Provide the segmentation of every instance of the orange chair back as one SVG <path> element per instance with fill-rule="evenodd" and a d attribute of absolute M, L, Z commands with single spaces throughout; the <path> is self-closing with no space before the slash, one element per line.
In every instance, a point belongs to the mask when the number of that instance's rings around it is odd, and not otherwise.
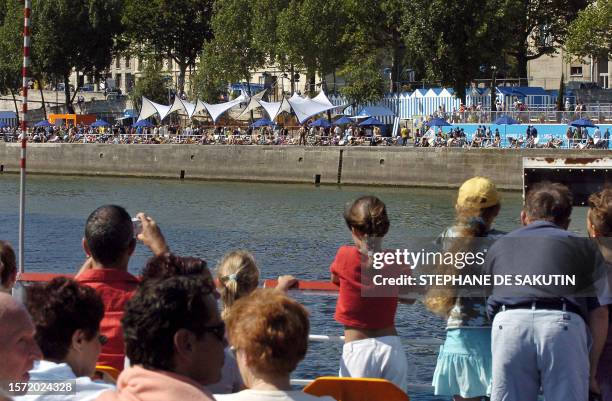
<path fill-rule="evenodd" d="M 303 389 L 305 393 L 317 396 L 330 396 L 334 398 L 338 401 L 410 401 L 409 396 L 403 391 L 389 381 L 382 379 L 358 378 L 320 377 Z"/>
<path fill-rule="evenodd" d="M 105 376 L 108 376 L 113 379 L 115 383 L 120 373 L 120 371 L 113 367 L 109 366 L 101 365 L 97 365 L 95 369 L 94 377 L 96 378 L 105 379 Z"/>

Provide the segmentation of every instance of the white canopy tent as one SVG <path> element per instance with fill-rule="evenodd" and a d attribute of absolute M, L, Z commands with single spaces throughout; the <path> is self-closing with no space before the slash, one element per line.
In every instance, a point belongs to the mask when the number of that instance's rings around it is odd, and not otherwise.
<path fill-rule="evenodd" d="M 296 115 L 300 124 L 301 124 L 312 116 L 329 110 L 344 106 L 336 106 L 331 103 L 323 91 L 321 91 L 314 99 L 303 98 L 295 93 L 288 101 L 288 102 Z"/>
<path fill-rule="evenodd" d="M 195 110 L 196 105 L 183 100 L 179 97 L 175 96 L 173 104 L 168 112 L 168 114 L 173 113 L 171 112 L 179 111 L 183 110 L 187 115 L 190 119 L 193 114 Z"/>
<path fill-rule="evenodd" d="M 193 116 L 194 115 L 201 111 L 206 110 L 212 118 L 214 122 L 225 112 L 235 106 L 249 99 L 243 95 L 241 95 L 234 100 L 227 102 L 213 105 L 202 101 L 198 100 L 194 110 Z"/>
<path fill-rule="evenodd" d="M 291 107 L 288 101 L 284 98 L 281 102 L 269 102 L 261 101 L 259 102 L 265 110 L 268 115 L 270 120 L 274 121 L 279 114 L 283 112 L 291 112 Z"/>
<path fill-rule="evenodd" d="M 247 106 L 240 114 L 236 119 L 241 119 L 249 112 L 263 106 L 259 103 L 265 94 L 266 90 L 264 90 L 252 96 Z"/>
<path fill-rule="evenodd" d="M 175 96 L 174 103 L 170 106 L 155 103 L 143 96 L 142 101 L 142 107 L 137 122 L 157 114 L 158 114 L 161 120 L 171 113 L 177 111 L 184 111 L 190 118 L 199 113 L 205 111 L 210 115 L 214 122 L 224 113 L 243 102 L 249 102 L 243 111 L 237 110 L 240 114 L 238 118 L 259 107 L 263 107 L 271 120 L 275 120 L 281 112 L 289 112 L 293 111 L 296 115 L 300 124 L 312 116 L 335 108 L 344 107 L 341 105 L 333 105 L 322 90 L 314 99 L 311 99 L 302 97 L 294 93 L 292 97 L 288 99 L 284 98 L 279 102 L 266 102 L 261 100 L 265 93 L 265 90 L 248 99 L 244 94 L 231 101 L 218 104 L 211 104 L 198 100 L 196 104 L 190 103 Z"/>
<path fill-rule="evenodd" d="M 161 121 L 169 114 L 171 107 L 153 102 L 147 98 L 143 96 L 142 99 L 142 104 L 139 116 L 137 121 L 140 121 L 150 117 L 158 113 Z"/>

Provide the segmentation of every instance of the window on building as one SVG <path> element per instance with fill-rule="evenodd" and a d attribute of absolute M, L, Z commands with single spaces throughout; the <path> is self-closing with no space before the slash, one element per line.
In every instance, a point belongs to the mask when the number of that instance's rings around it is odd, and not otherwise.
<path fill-rule="evenodd" d="M 120 57 L 117 57 L 115 60 L 115 68 L 118 68 L 116 69 L 120 68 Z"/>
<path fill-rule="evenodd" d="M 135 78 L 133 74 L 129 73 L 127 74 L 126 75 L 126 88 L 127 92 L 131 92 L 132 91 L 135 84 Z"/>
<path fill-rule="evenodd" d="M 125 67 L 129 69 L 130 67 L 131 69 L 131 60 L 130 56 L 126 56 L 125 61 Z"/>
<path fill-rule="evenodd" d="M 570 75 L 573 76 L 582 76 L 583 74 L 582 66 L 571 66 L 570 69 Z"/>
<path fill-rule="evenodd" d="M 115 85 L 117 88 L 121 88 L 122 86 L 122 74 L 117 74 L 116 76 L 116 80 Z"/>
<path fill-rule="evenodd" d="M 167 61 L 167 64 L 168 70 L 172 70 L 173 68 L 173 61 L 170 57 Z"/>

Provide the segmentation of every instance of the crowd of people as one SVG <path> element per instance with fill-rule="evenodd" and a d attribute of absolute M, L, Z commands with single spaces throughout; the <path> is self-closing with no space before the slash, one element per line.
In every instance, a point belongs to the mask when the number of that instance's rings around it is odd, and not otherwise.
<path fill-rule="evenodd" d="M 413 145 L 417 147 L 459 147 L 500 148 L 506 146 L 510 148 L 556 148 L 567 147 L 577 149 L 610 149 L 610 133 L 608 127 L 603 133 L 597 126 L 591 135 L 586 127 L 568 127 L 566 134 L 566 141 L 553 135 L 538 135 L 537 127 L 531 125 L 527 126 L 525 134 L 513 135 L 504 134 L 505 142 L 498 128 L 492 131 L 490 126 L 479 125 L 471 137 L 466 134 L 463 128 L 451 128 L 449 132 L 445 132 L 440 128 L 420 129 L 415 131 Z M 411 134 L 409 128 L 403 128 L 400 132 L 403 147 L 407 144 Z"/>
<path fill-rule="evenodd" d="M 514 148 L 564 148 L 587 149 L 609 149 L 611 142 L 609 128 L 602 131 L 596 126 L 590 134 L 588 127 L 568 127 L 565 137 L 538 133 L 536 126 L 528 125 L 525 134 L 511 134 L 501 133 L 499 128 L 492 129 L 490 125 L 479 125 L 474 132 L 465 132 L 464 128 L 455 127 L 445 131 L 440 127 L 429 127 L 425 124 L 417 128 L 401 127 L 395 137 L 384 135 L 380 126 L 361 127 L 357 125 L 335 126 L 324 128 L 305 125 L 298 127 L 287 127 L 281 126 L 253 128 L 249 127 L 223 127 L 205 128 L 193 126 L 182 127 L 173 125 L 149 127 L 119 127 L 97 128 L 80 125 L 73 127 L 41 127 L 28 134 L 28 140 L 35 143 L 96 143 L 119 144 L 180 144 L 223 145 L 294 145 L 317 146 L 404 146 L 411 145 L 415 147 Z M 0 134 L 6 143 L 21 140 L 22 136 L 17 129 L 0 129 Z"/>
<path fill-rule="evenodd" d="M 17 279 L 15 255 L 9 243 L 0 241 L 0 398 L 20 400 L 131 400 L 316 401 L 331 401 L 330 397 L 316 397 L 292 388 L 289 377 L 306 355 L 310 328 L 308 311 L 287 293 L 298 282 L 294 276 L 280 276 L 275 289 L 259 289 L 260 271 L 250 251 L 232 250 L 223 257 L 213 274 L 203 259 L 173 255 L 157 223 L 143 212 L 132 218 L 123 207 L 105 204 L 92 212 L 86 221 L 82 245 L 87 258 L 74 278 L 59 277 L 26 287 L 24 303 L 8 294 Z M 375 273 L 399 275 L 393 263 L 386 262 L 382 270 L 374 264 L 377 254 L 388 252 L 382 243 L 391 226 L 386 204 L 375 196 L 362 196 L 346 206 L 343 218 L 353 244 L 340 247 L 330 266 L 331 280 L 339 289 L 334 319 L 344 327 L 344 342 L 338 374 L 343 377 L 384 378 L 407 392 L 409 363 L 395 326 L 398 303 L 413 303 L 418 298 L 429 310 L 446 318 L 446 340 L 440 350 L 432 382 L 434 394 L 455 399 L 537 400 L 541 388 L 545 399 L 586 401 L 590 396 L 612 401 L 612 332 L 609 328 L 612 297 L 607 276 L 612 268 L 612 244 L 605 239 L 612 237 L 612 188 L 590 195 L 586 227 L 591 239 L 580 238 L 568 231 L 572 207 L 572 193 L 562 184 L 546 182 L 531 187 L 520 215 L 521 227 L 507 234 L 493 229 L 503 202 L 492 180 L 475 176 L 460 187 L 455 206 L 456 218 L 436 241 L 443 250 L 456 253 L 489 249 L 485 260 L 473 263 L 471 274 L 573 274 L 599 282 L 594 293 L 575 295 L 585 287 L 567 287 L 561 295 L 551 286 L 523 285 L 518 294 L 498 285 L 465 294 L 458 286 L 421 289 L 421 297 L 406 297 L 414 288 L 386 287 L 382 293 L 375 284 Z M 67 399 L 49 392 L 19 394 L 14 383 L 73 380 L 77 391 Z M 137 277 L 128 272 L 128 263 L 138 240 L 153 253 Z M 464 270 L 450 269 L 453 275 L 467 274 Z M 410 275 L 410 265 L 400 272 Z"/>

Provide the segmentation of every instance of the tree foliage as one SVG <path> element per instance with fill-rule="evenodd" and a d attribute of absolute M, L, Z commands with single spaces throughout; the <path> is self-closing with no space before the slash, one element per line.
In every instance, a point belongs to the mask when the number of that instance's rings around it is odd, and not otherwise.
<path fill-rule="evenodd" d="M 22 52 L 21 48 L 23 41 L 22 37 L 23 13 L 23 6 L 19 4 L 19 0 L 7 0 L 0 5 L 0 93 L 6 93 L 9 91 L 17 91 L 21 86 L 21 76 Z"/>
<path fill-rule="evenodd" d="M 564 80 L 564 74 L 562 73 L 560 80 L 560 86 L 559 84 L 558 94 L 556 102 L 556 110 L 562 112 L 560 111 L 565 111 L 564 106 L 565 85 Z"/>
<path fill-rule="evenodd" d="M 371 51 L 375 51 L 382 54 L 380 67 L 391 65 L 391 81 L 396 85 L 401 79 L 406 53 L 406 39 L 402 32 L 402 24 L 410 10 L 410 3 L 402 0 L 344 0 L 348 18 L 348 27 L 344 37 L 350 45 L 350 49 L 361 49 L 364 45 Z"/>
<path fill-rule="evenodd" d="M 34 0 L 32 4 L 32 44 L 31 48 L 32 64 L 35 71 L 43 71 L 63 78 L 65 90 L 65 101 L 68 109 L 72 110 L 69 80 L 70 75 L 73 70 L 87 74 L 97 74 L 109 66 L 118 47 L 117 36 L 121 33 L 122 27 L 120 23 L 123 2 L 119 0 L 87 0 L 83 1 L 63 0 Z"/>
<path fill-rule="evenodd" d="M 162 73 L 161 63 L 153 58 L 150 58 L 144 61 L 144 68 L 141 77 L 136 82 L 131 97 L 133 104 L 138 104 L 144 96 L 156 103 L 164 103 L 168 102 L 168 90 L 167 85 L 168 79 Z"/>
<path fill-rule="evenodd" d="M 251 71 L 263 66 L 266 60 L 264 51 L 254 39 L 253 26 L 249 21 L 252 17 L 252 2 L 248 0 L 218 0 L 215 4 L 215 12 L 212 21 L 212 26 L 215 36 L 213 40 L 205 45 L 200 68 L 216 69 L 215 74 L 229 82 L 245 80 L 249 84 Z"/>
<path fill-rule="evenodd" d="M 411 59 L 420 61 L 425 67 L 428 78 L 453 87 L 457 96 L 464 99 L 466 86 L 475 78 L 481 74 L 481 66 L 503 65 L 503 55 L 499 50 L 508 40 L 504 33 L 505 27 L 502 22 L 503 16 L 499 12 L 499 2 L 494 0 L 473 0 L 469 5 L 461 0 L 416 0 L 411 3 L 412 11 L 406 14 L 404 29 L 408 46 L 408 53 Z"/>
<path fill-rule="evenodd" d="M 221 98 L 222 94 L 227 92 L 227 80 L 224 76 L 223 71 L 219 70 L 216 63 L 204 53 L 200 60 L 196 73 L 192 79 L 192 96 L 209 103 L 215 103 Z"/>
<path fill-rule="evenodd" d="M 384 95 L 384 81 L 380 71 L 380 61 L 373 52 L 369 52 L 367 48 L 362 47 L 359 52 L 355 52 L 352 58 L 348 60 L 344 68 L 340 71 L 346 80 L 348 84 L 341 89 L 341 93 L 353 104 L 357 105 L 379 100 Z"/>
<path fill-rule="evenodd" d="M 127 37 L 132 41 L 133 49 L 144 55 L 156 54 L 174 60 L 179 67 L 178 88 L 179 93 L 184 92 L 186 69 L 195 67 L 197 56 L 201 53 L 204 43 L 213 37 L 210 22 L 213 10 L 213 0 L 125 0 L 125 11 L 123 15 L 123 23 L 125 24 Z"/>
<path fill-rule="evenodd" d="M 506 0 L 500 9 L 504 17 L 504 28 L 508 30 L 512 40 L 505 48 L 508 54 L 516 59 L 517 67 L 516 74 L 521 78 L 527 77 L 527 64 L 529 60 L 537 59 L 542 56 L 556 53 L 559 44 L 563 44 L 569 23 L 577 16 L 579 10 L 584 9 L 590 0 Z"/>
<path fill-rule="evenodd" d="M 277 19 L 276 37 L 278 41 L 278 51 L 282 65 L 291 65 L 304 68 L 307 72 L 308 90 L 314 93 L 315 74 L 319 73 L 322 77 L 331 73 L 344 64 L 347 54 L 344 44 L 344 30 L 347 24 L 347 17 L 342 2 L 338 0 L 291 0 L 287 8 L 281 11 Z"/>
<path fill-rule="evenodd" d="M 577 17 L 570 25 L 568 32 L 566 43 L 566 49 L 574 57 L 581 58 L 591 56 L 598 59 L 609 59 L 612 54 L 612 0 L 598 0 L 579 12 Z"/>
<path fill-rule="evenodd" d="M 9 93 L 13 96 L 15 108 L 15 112 L 19 117 L 19 110 L 15 96 L 22 84 L 21 73 L 22 58 L 20 57 L 22 53 L 21 47 L 23 42 L 22 33 L 22 21 L 23 8 L 18 0 L 7 0 L 2 4 L 0 4 L 0 94 Z"/>
<path fill-rule="evenodd" d="M 254 44 L 262 51 L 266 59 L 270 64 L 277 63 L 282 66 L 287 64 L 285 55 L 282 48 L 277 32 L 281 11 L 287 8 L 290 0 L 260 0 L 252 2 L 250 10 L 252 14 L 249 22 L 251 26 Z"/>

